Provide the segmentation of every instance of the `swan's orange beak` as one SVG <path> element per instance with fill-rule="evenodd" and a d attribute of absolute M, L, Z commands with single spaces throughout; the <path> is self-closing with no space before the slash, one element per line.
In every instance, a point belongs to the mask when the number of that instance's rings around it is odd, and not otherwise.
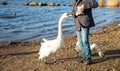
<path fill-rule="evenodd" d="M 70 17 L 73 15 L 70 13 L 68 13 L 67 16 Z"/>

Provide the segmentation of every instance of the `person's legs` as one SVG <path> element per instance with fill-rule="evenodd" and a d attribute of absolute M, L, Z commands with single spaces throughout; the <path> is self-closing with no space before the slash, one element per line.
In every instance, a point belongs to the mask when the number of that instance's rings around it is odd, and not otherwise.
<path fill-rule="evenodd" d="M 85 28 L 81 27 L 81 30 L 77 31 L 76 32 L 79 43 L 82 54 L 82 61 L 84 58 L 84 63 L 87 64 L 91 64 L 92 62 L 91 57 L 91 53 L 89 41 L 89 28 Z"/>
<path fill-rule="evenodd" d="M 89 41 L 89 28 L 85 28 L 81 27 L 81 31 L 82 41 L 83 46 L 85 50 L 84 49 L 85 55 L 86 60 L 87 58 L 91 58 L 91 53 Z"/>
<path fill-rule="evenodd" d="M 86 57 L 85 48 L 83 46 L 82 39 L 81 30 L 77 31 L 76 32 L 78 41 L 79 41 L 80 48 L 82 53 L 82 55 L 81 55 L 83 59 Z"/>

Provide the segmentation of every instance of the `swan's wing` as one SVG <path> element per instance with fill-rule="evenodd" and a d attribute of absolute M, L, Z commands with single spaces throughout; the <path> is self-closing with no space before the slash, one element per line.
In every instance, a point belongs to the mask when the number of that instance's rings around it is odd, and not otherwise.
<path fill-rule="evenodd" d="M 99 45 L 96 44 L 96 43 L 92 43 L 94 44 L 91 44 L 91 51 L 94 47 L 98 53 L 98 54 L 100 57 L 104 57 L 104 55 L 99 46 Z"/>
<path fill-rule="evenodd" d="M 41 47 L 38 54 L 40 55 L 39 58 L 40 59 L 42 59 L 50 55 L 48 54 L 51 54 L 51 49 L 50 49 L 48 44 L 47 46 L 44 42 L 41 46 Z"/>
<path fill-rule="evenodd" d="M 97 51 L 97 52 L 101 52 L 100 48 L 96 43 L 92 43 L 94 44 L 91 44 L 91 51 L 94 47 Z"/>

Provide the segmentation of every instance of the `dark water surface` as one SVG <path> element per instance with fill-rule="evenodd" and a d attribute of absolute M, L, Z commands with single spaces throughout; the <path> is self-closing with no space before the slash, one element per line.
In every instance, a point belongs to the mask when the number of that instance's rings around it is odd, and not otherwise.
<path fill-rule="evenodd" d="M 72 7 L 67 5 L 71 4 L 72 0 L 39 0 L 35 0 L 33 1 L 40 2 L 49 3 L 51 2 L 58 3 L 62 5 L 62 4 L 66 4 L 66 6 L 57 6 L 53 7 L 47 6 L 42 7 L 36 6 L 32 7 L 30 6 L 26 6 L 25 4 L 33 0 L 7 0 L 8 1 L 8 5 L 0 5 L 0 42 L 17 41 L 24 41 L 39 40 L 43 38 L 43 37 L 48 38 L 52 37 L 53 38 L 57 36 L 58 22 L 58 21 L 60 17 L 63 13 L 68 12 L 70 13 L 72 9 Z M 95 27 L 91 29 L 92 31 L 102 27 L 110 24 L 116 22 L 120 21 L 120 7 L 112 9 L 107 7 L 103 8 L 97 7 L 99 8 L 93 9 L 93 15 L 96 25 Z M 66 18 L 63 22 L 63 32 L 64 36 L 67 36 L 75 33 L 75 28 L 73 20 L 73 18 Z"/>

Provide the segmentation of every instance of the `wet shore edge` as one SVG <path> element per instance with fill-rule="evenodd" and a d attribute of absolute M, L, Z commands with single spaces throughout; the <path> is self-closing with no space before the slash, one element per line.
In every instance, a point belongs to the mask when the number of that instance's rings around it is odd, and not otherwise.
<path fill-rule="evenodd" d="M 114 31 L 114 30 L 117 26 L 119 30 L 120 28 L 120 22 L 116 22 L 114 23 L 113 23 L 107 26 L 103 27 L 98 30 L 94 31 L 90 33 L 90 37 L 91 39 L 93 34 L 94 36 L 94 34 L 99 36 L 100 31 L 101 32 L 104 32 L 105 29 L 107 33 L 108 32 L 111 31 L 109 30 Z M 4 42 L 0 42 L 0 48 L 2 44 L 17 44 L 30 43 L 39 44 L 43 41 L 41 40 L 37 40 L 39 41 L 25 41 L 27 42 L 22 41 L 18 41 Z M 75 42 L 70 40 L 72 39 L 76 39 L 76 35 L 74 34 L 71 35 L 64 38 L 64 41 L 68 40 L 74 43 Z M 118 32 L 119 32 L 119 31 L 118 30 Z M 117 32 L 116 31 L 116 33 L 117 33 Z M 111 36 L 112 36 L 112 35 L 111 34 Z M 114 36 L 115 36 L 115 35 L 114 34 Z"/>

